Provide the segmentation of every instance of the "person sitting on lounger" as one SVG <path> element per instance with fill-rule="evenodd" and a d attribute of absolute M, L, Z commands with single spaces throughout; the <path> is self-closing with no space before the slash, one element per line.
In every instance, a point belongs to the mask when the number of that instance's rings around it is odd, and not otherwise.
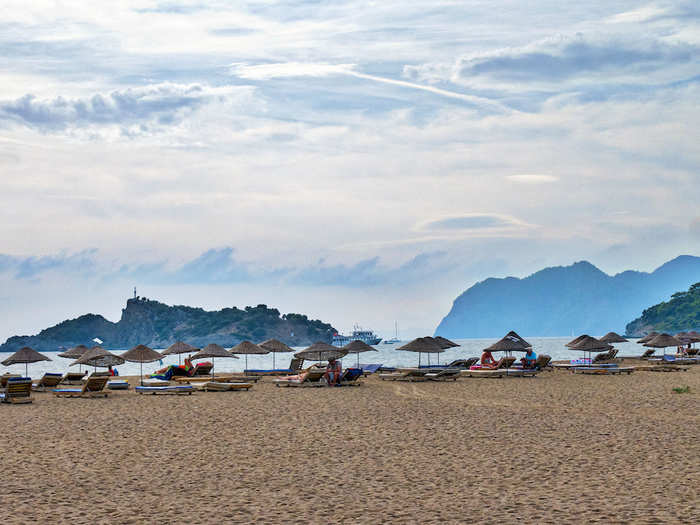
<path fill-rule="evenodd" d="M 496 369 L 501 365 L 502 359 L 496 361 L 493 357 L 491 351 L 484 350 L 481 357 L 481 368 Z"/>
<path fill-rule="evenodd" d="M 333 359 L 329 359 L 329 360 L 324 377 L 326 381 L 329 386 L 333 386 L 339 384 L 342 367 L 340 361 Z"/>
<path fill-rule="evenodd" d="M 535 367 L 535 363 L 537 359 L 537 355 L 530 347 L 524 357 L 520 360 L 523 367 L 530 369 Z"/>

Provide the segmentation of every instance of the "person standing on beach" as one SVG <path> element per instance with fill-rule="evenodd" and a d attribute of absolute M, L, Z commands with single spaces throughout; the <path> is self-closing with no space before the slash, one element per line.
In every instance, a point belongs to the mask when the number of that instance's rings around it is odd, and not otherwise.
<path fill-rule="evenodd" d="M 339 384 L 342 367 L 340 361 L 333 359 L 329 359 L 326 369 L 326 372 L 324 376 L 328 385 L 333 386 Z"/>

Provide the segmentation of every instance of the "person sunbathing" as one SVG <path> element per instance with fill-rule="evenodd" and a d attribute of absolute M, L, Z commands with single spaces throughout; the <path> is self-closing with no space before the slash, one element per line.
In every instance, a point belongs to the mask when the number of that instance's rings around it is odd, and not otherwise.
<path fill-rule="evenodd" d="M 537 359 L 537 355 L 530 347 L 524 357 L 520 360 L 523 368 L 532 369 L 530 368 L 535 368 L 535 364 Z"/>
<path fill-rule="evenodd" d="M 496 369 L 501 365 L 503 359 L 502 358 L 497 361 L 493 358 L 491 351 L 484 350 L 481 357 L 481 368 Z"/>

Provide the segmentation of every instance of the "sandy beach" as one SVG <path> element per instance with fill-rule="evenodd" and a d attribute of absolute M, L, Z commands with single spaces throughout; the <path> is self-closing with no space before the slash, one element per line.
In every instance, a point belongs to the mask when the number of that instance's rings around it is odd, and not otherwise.
<path fill-rule="evenodd" d="M 6 523 L 49 522 L 95 523 L 332 522 L 419 522 L 547 523 L 584 522 L 687 523 L 700 521 L 700 443 L 698 439 L 700 367 L 679 373 L 637 372 L 631 375 L 607 377 L 573 375 L 565 371 L 545 372 L 533 379 L 461 379 L 454 383 L 398 383 L 369 378 L 358 388 L 286 389 L 261 381 L 250 392 L 198 393 L 188 396 L 139 396 L 132 391 L 112 393 L 108 399 L 59 399 L 48 393 L 35 393 L 33 405 L 0 406 L 6 434 L 3 458 L 5 484 L 0 496 Z M 690 394 L 675 394 L 672 387 L 690 385 Z"/>

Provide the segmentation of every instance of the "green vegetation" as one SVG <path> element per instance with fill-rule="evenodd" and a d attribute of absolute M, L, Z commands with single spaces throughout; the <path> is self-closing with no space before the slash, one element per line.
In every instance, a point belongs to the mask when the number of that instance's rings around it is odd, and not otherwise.
<path fill-rule="evenodd" d="M 674 387 L 673 390 L 676 393 L 681 394 L 686 393 L 690 393 L 690 388 L 689 386 L 685 386 L 683 387 Z"/>
<path fill-rule="evenodd" d="M 695 330 L 700 327 L 700 282 L 692 285 L 687 292 L 678 292 L 673 294 L 670 301 L 660 303 L 644 310 L 642 316 L 628 324 L 626 328 L 626 334 L 637 335 L 654 330 L 661 332 L 675 333 L 681 331 Z"/>

